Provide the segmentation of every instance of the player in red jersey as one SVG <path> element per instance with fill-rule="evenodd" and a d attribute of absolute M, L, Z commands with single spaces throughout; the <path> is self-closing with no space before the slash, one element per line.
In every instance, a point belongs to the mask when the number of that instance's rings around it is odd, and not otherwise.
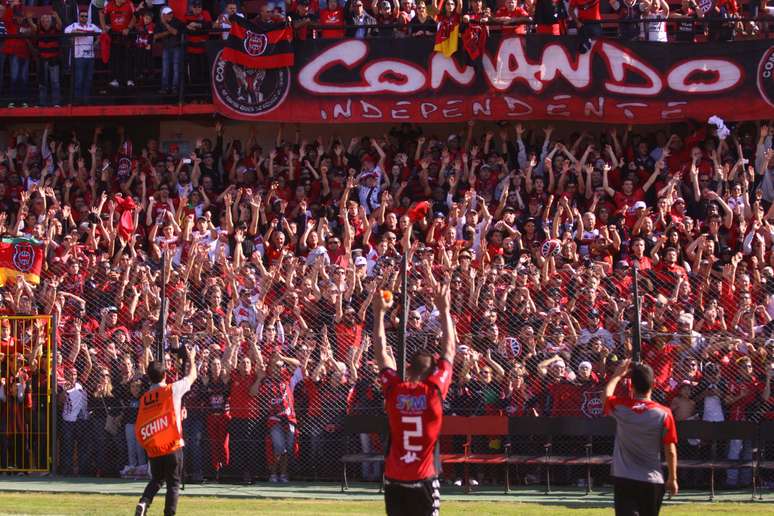
<path fill-rule="evenodd" d="M 451 383 L 453 361 L 456 348 L 456 335 L 450 312 L 450 277 L 444 277 L 441 283 L 435 286 L 435 304 L 439 312 L 442 332 L 440 346 L 441 352 L 437 362 L 428 351 L 419 351 L 409 358 L 405 380 L 401 380 L 397 372 L 394 356 L 388 352 L 384 327 L 384 315 L 392 306 L 391 296 L 376 296 L 374 302 L 374 342 L 375 358 L 379 367 L 390 431 L 390 444 L 385 461 L 385 500 L 387 516 L 434 516 L 439 514 L 440 498 L 436 464 L 436 445 L 442 422 L 442 404 Z"/>

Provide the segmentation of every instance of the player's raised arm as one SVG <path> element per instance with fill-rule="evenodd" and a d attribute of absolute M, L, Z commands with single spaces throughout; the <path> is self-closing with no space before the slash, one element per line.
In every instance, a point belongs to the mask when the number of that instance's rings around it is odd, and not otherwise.
<path fill-rule="evenodd" d="M 451 315 L 450 275 L 445 274 L 442 280 L 435 285 L 434 294 L 435 305 L 439 311 L 439 315 L 442 333 L 441 340 L 441 357 L 451 363 L 453 363 L 456 350 L 457 340 L 455 327 Z"/>
<path fill-rule="evenodd" d="M 374 296 L 372 307 L 374 320 L 373 340 L 375 359 L 380 371 L 386 368 L 392 369 L 396 369 L 396 365 L 394 357 L 388 352 L 386 335 L 384 325 L 384 315 L 392 308 L 393 302 L 393 295 L 388 292 L 382 291 Z"/>

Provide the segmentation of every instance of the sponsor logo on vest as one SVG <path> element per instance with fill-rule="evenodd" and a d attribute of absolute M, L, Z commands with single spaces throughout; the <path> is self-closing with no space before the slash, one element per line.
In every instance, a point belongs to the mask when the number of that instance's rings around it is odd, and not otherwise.
<path fill-rule="evenodd" d="M 150 422 L 143 426 L 140 430 L 141 436 L 143 440 L 149 439 L 155 434 L 169 427 L 170 423 L 169 416 L 163 416 Z"/>

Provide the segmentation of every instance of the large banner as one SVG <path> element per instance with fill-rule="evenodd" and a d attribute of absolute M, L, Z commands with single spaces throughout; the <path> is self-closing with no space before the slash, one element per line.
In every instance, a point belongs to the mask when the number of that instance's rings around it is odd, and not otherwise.
<path fill-rule="evenodd" d="M 471 120 L 567 120 L 591 122 L 653 124 L 690 119 L 705 120 L 713 114 L 728 120 L 760 119 L 774 116 L 774 43 L 768 41 L 693 44 L 636 42 L 627 44 L 607 39 L 598 40 L 588 54 L 577 54 L 578 39 L 535 36 L 501 38 L 497 34 L 488 39 L 485 52 L 474 62 L 462 50 L 449 58 L 433 51 L 433 38 L 316 40 L 295 41 L 295 64 L 292 68 L 253 70 L 221 60 L 217 43 L 213 48 L 212 86 L 214 103 L 222 115 L 239 120 L 354 123 L 385 122 L 443 123 Z"/>

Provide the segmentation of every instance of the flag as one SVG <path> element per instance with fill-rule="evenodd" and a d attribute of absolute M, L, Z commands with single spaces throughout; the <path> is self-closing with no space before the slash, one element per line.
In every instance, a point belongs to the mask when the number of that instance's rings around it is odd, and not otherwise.
<path fill-rule="evenodd" d="M 114 200 L 116 204 L 116 210 L 121 214 L 120 217 L 117 229 L 118 234 L 125 242 L 129 243 L 130 239 L 134 233 L 136 229 L 134 222 L 134 211 L 136 208 L 136 204 L 132 197 L 123 198 L 116 196 Z"/>
<path fill-rule="evenodd" d="M 2 237 L 0 241 L 0 284 L 4 285 L 15 280 L 18 275 L 23 275 L 28 282 L 39 285 L 44 256 L 44 246 L 42 242 L 31 238 Z"/>
<path fill-rule="evenodd" d="M 455 13 L 450 16 L 442 15 L 441 19 L 439 20 L 435 39 L 434 51 L 442 53 L 445 57 L 451 57 L 458 49 L 459 30 L 460 24 L 460 16 Z"/>
<path fill-rule="evenodd" d="M 463 34 L 463 45 L 471 60 L 476 60 L 483 54 L 488 36 L 488 27 L 484 25 L 470 23 Z"/>
<path fill-rule="evenodd" d="M 241 17 L 233 16 L 230 20 L 231 26 L 228 38 L 221 55 L 223 60 L 249 68 L 258 69 L 269 69 L 289 67 L 294 64 L 294 53 L 291 45 L 292 39 L 292 28 L 283 22 L 273 23 L 263 23 L 259 26 Z"/>

